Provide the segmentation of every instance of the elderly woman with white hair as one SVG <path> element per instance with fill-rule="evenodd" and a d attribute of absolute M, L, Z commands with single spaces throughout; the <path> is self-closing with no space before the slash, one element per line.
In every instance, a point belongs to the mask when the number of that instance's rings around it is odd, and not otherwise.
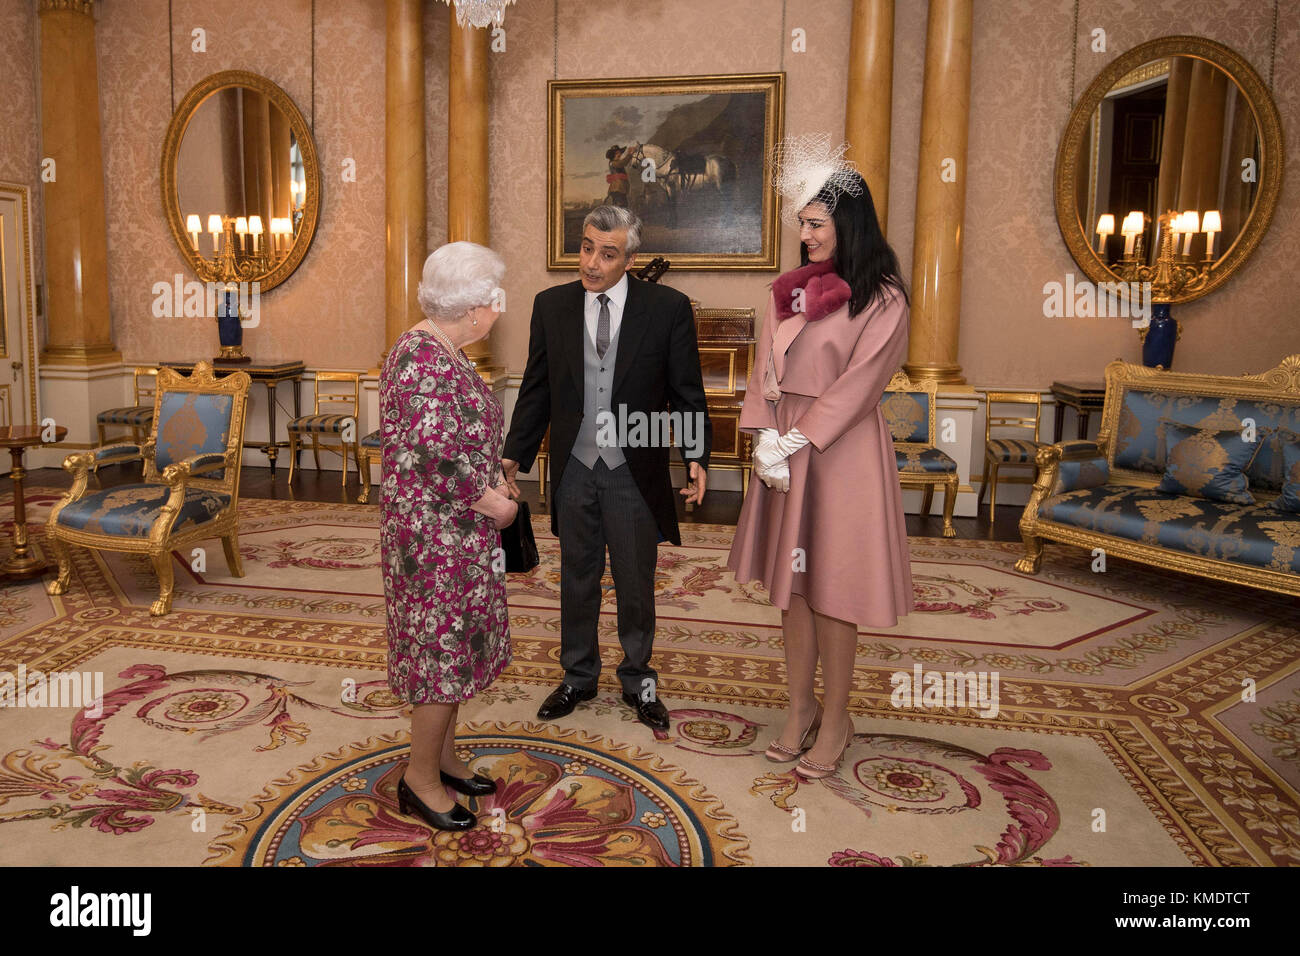
<path fill-rule="evenodd" d="M 487 336 L 499 315 L 495 294 L 504 279 L 505 264 L 493 250 L 468 242 L 453 242 L 434 251 L 425 262 L 418 298 L 426 318 L 400 336 L 388 354 L 380 379 L 382 462 L 381 551 L 387 615 L 388 677 L 391 689 L 412 705 L 410 760 L 397 789 L 401 813 L 418 815 L 436 829 L 463 830 L 475 826 L 475 815 L 455 800 L 447 788 L 469 796 L 482 796 L 495 791 L 495 782 L 472 772 L 456 753 L 454 739 L 459 705 L 489 686 L 511 660 L 504 572 L 493 557 L 500 545 L 499 530 L 513 522 L 518 506 L 506 493 L 500 470 L 503 430 L 503 408 L 461 349 Z"/>

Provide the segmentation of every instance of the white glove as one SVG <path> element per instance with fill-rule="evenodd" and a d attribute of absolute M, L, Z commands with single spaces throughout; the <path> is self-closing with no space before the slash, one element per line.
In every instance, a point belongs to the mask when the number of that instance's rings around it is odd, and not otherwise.
<path fill-rule="evenodd" d="M 756 468 L 764 470 L 769 470 L 809 443 L 809 439 L 802 435 L 795 427 L 784 435 L 766 442 L 761 442 L 754 452 L 753 457 Z"/>
<path fill-rule="evenodd" d="M 762 467 L 755 465 L 754 473 L 768 488 L 783 492 L 789 492 L 789 471 L 788 460 L 783 458 L 773 467 Z"/>
<path fill-rule="evenodd" d="M 757 432 L 753 448 L 753 475 L 763 481 L 768 488 L 773 486 L 774 476 L 771 469 L 760 463 L 757 453 L 758 449 L 762 448 L 767 444 L 775 442 L 780 436 L 776 428 L 759 428 Z"/>
<path fill-rule="evenodd" d="M 782 491 L 789 491 L 789 474 L 788 457 L 810 442 L 809 439 L 800 433 L 797 428 L 793 428 L 783 436 L 775 437 L 775 429 L 760 430 L 759 444 L 753 453 L 754 473 L 770 488 L 774 487 Z"/>

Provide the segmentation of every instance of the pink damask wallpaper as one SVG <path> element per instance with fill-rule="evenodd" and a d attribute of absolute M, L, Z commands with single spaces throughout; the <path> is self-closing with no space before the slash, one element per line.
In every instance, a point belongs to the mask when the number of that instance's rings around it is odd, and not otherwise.
<path fill-rule="evenodd" d="M 0 82 L 3 93 L 0 97 L 0 180 L 28 187 L 32 203 L 33 253 L 36 281 L 42 284 L 43 256 L 42 202 L 39 168 L 39 117 L 35 107 L 39 77 L 37 53 L 37 20 L 34 3 L 0 3 Z"/>
<path fill-rule="evenodd" d="M 324 172 L 323 214 L 313 248 L 296 275 L 264 298 L 261 327 L 246 332 L 246 348 L 260 358 L 302 357 L 314 368 L 372 368 L 383 348 L 384 140 L 384 0 L 330 0 L 316 3 L 314 117 L 310 0 L 201 2 L 173 0 L 170 38 L 167 0 L 105 0 L 97 6 L 112 317 L 116 342 L 128 362 L 210 354 L 216 335 L 205 322 L 152 317 L 150 286 L 183 270 L 158 198 L 159 153 L 173 105 L 199 78 L 226 68 L 253 69 L 283 86 L 313 123 Z M 1073 0 L 977 0 L 975 16 L 959 362 L 972 385 L 1043 387 L 1058 378 L 1099 378 L 1107 360 L 1140 357 L 1138 337 L 1124 319 L 1044 319 L 1042 285 L 1077 271 L 1057 230 L 1052 203 L 1052 172 L 1057 142 L 1069 114 L 1071 56 L 1077 52 L 1076 97 L 1110 59 L 1146 39 L 1177 33 L 1204 35 L 1238 50 L 1266 77 L 1275 61 L 1274 91 L 1289 144 L 1300 114 L 1300 6 L 1281 3 L 1273 55 L 1273 4 L 1259 0 L 1080 0 L 1078 31 L 1073 33 Z M 508 264 L 508 314 L 498 325 L 496 350 L 513 373 L 523 370 L 531 298 L 541 288 L 573 277 L 545 270 L 546 188 L 546 83 L 547 79 L 787 71 L 786 131 L 843 130 L 851 0 L 720 0 L 704 5 L 683 0 L 581 2 L 541 0 L 520 0 L 506 15 L 506 49 L 491 58 L 491 235 Z M 1185 327 L 1175 360 L 1180 369 L 1228 373 L 1261 370 L 1300 346 L 1285 284 L 1300 232 L 1295 169 L 1290 170 L 1270 233 L 1253 259 L 1223 291 L 1175 310 Z M 927 4 L 908 0 L 897 4 L 889 236 L 910 276 Z M 0 46 L 9 94 L 0 98 L 0 178 L 37 184 L 37 20 L 34 0 L 13 0 L 0 9 Z M 431 1 L 425 20 L 430 245 L 445 240 L 447 12 Z M 668 281 L 710 307 L 764 307 L 771 274 L 670 274 Z M 785 232 L 782 266 L 796 265 L 797 238 Z M 807 52 L 792 52 L 789 32 L 798 26 L 807 34 Z M 1106 31 L 1106 52 L 1091 51 L 1093 29 Z M 206 31 L 207 52 L 192 50 L 194 29 Z M 343 162 L 355 160 L 357 182 L 342 182 Z"/>

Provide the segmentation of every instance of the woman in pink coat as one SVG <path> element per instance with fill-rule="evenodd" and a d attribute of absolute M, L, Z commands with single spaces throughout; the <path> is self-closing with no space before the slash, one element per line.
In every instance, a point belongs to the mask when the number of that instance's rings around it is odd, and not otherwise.
<path fill-rule="evenodd" d="M 776 763 L 800 759 L 795 772 L 810 779 L 834 774 L 854 732 L 848 704 L 855 666 L 858 626 L 889 627 L 912 610 L 912 580 L 901 492 L 891 433 L 878 406 L 885 388 L 907 354 L 909 310 L 897 259 L 882 235 L 869 191 L 856 170 L 833 154 L 782 171 L 800 228 L 802 266 L 775 280 L 739 425 L 756 435 L 753 481 L 744 502 L 728 563 L 739 581 L 761 580 L 773 604 L 781 609 L 790 703 L 785 728 L 765 754 Z M 818 658 L 821 662 L 824 698 L 820 708 L 814 694 Z"/>

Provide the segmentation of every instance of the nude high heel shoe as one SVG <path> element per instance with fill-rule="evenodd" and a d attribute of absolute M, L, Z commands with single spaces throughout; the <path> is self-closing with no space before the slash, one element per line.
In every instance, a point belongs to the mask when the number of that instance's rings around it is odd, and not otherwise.
<path fill-rule="evenodd" d="M 851 722 L 844 744 L 834 764 L 828 765 L 822 764 L 809 760 L 806 756 L 802 757 L 794 769 L 799 776 L 808 780 L 825 778 L 833 775 L 838 769 L 839 765 L 852 741 L 854 734 L 854 730 Z"/>
<path fill-rule="evenodd" d="M 785 747 L 778 740 L 773 740 L 765 752 L 765 757 L 770 761 L 780 763 L 790 762 L 799 758 L 808 748 L 808 736 L 819 730 L 824 711 L 819 703 L 817 712 L 812 722 L 802 735 L 797 750 L 792 750 Z"/>

